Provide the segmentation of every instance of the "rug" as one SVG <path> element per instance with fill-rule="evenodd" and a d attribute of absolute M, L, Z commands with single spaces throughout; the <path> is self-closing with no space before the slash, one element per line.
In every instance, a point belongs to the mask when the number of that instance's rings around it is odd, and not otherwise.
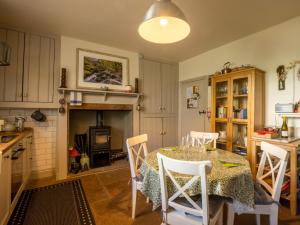
<path fill-rule="evenodd" d="M 73 180 L 71 181 L 65 182 L 39 188 L 24 191 L 21 196 L 10 218 L 8 225 L 94 225 L 95 223 L 83 189 L 80 180 Z"/>

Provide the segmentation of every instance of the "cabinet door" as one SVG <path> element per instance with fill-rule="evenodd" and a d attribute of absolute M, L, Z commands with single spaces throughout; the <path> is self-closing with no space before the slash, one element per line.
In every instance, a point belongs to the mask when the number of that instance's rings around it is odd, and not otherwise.
<path fill-rule="evenodd" d="M 26 166 L 27 174 L 27 178 L 30 178 L 30 176 L 32 169 L 32 148 L 31 150 L 32 146 L 32 135 L 28 136 L 26 138 L 27 156 L 27 164 L 26 162 L 27 168 Z"/>
<path fill-rule="evenodd" d="M 31 153 L 31 136 L 32 135 L 28 136 L 23 140 L 23 145 L 25 149 L 24 153 L 23 154 L 23 181 L 26 183 L 28 180 L 30 176 L 31 170 L 31 162 L 32 158 Z"/>
<path fill-rule="evenodd" d="M 24 39 L 24 33 L 12 30 L 4 29 L 0 29 L 0 40 L 5 42 L 11 47 L 11 51 L 10 66 L 0 67 L 0 101 L 7 102 L 17 102 L 22 101 L 22 87 L 23 65 Z"/>
<path fill-rule="evenodd" d="M 212 93 L 211 116 L 211 128 L 212 132 L 223 133 L 224 138 L 220 138 L 217 142 L 217 147 L 223 149 L 231 149 L 231 124 L 229 120 L 231 113 L 230 108 L 231 110 L 231 104 L 230 89 L 231 87 L 229 78 L 218 78 L 214 77 L 212 80 Z"/>
<path fill-rule="evenodd" d="M 55 44 L 55 40 L 52 38 L 31 34 L 26 34 L 26 38 L 25 45 L 26 45 L 24 63 L 25 61 L 24 82 L 23 101 L 28 102 L 50 103 L 53 102 L 54 75 L 54 64 Z"/>
<path fill-rule="evenodd" d="M 11 158 L 10 160 L 11 154 L 11 150 L 7 151 L 2 157 L 0 176 L 0 224 L 5 224 L 5 222 L 8 218 L 10 207 L 11 202 L 10 197 L 11 176 Z"/>
<path fill-rule="evenodd" d="M 249 139 L 248 134 L 250 133 L 250 129 L 248 125 L 250 120 L 250 109 L 251 111 L 250 104 L 249 92 L 251 89 L 251 82 L 250 75 L 246 74 L 235 76 L 231 77 L 231 95 L 232 101 L 230 112 L 231 110 L 230 120 L 232 124 L 231 134 L 232 140 L 231 150 L 236 153 L 247 157 L 247 147 L 250 143 L 248 141 Z"/>
<path fill-rule="evenodd" d="M 161 108 L 161 78 L 160 63 L 147 60 L 143 60 L 142 66 L 143 74 L 143 90 L 144 96 L 143 100 L 144 106 L 144 113 L 161 113 L 162 109 Z"/>
<path fill-rule="evenodd" d="M 176 114 L 178 110 L 178 78 L 178 66 L 176 65 L 165 64 L 161 64 L 162 87 L 162 109 L 163 113 Z"/>
<path fill-rule="evenodd" d="M 167 118 L 163 118 L 163 147 L 173 146 L 177 146 L 178 144 L 177 124 L 178 123 L 177 118 L 178 117 L 169 117 Z"/>
<path fill-rule="evenodd" d="M 148 145 L 147 143 L 148 151 L 150 152 L 161 147 L 162 147 L 162 118 L 159 117 L 155 118 L 149 118 L 147 117 L 142 119 L 142 125 L 141 134 L 147 134 L 148 136 Z"/>

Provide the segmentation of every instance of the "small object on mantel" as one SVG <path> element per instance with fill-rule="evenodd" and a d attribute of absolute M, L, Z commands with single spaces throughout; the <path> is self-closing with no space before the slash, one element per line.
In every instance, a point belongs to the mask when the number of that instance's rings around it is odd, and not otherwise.
<path fill-rule="evenodd" d="M 134 91 L 135 93 L 139 93 L 139 79 L 137 78 L 135 78 L 135 82 Z"/>
<path fill-rule="evenodd" d="M 106 86 L 104 86 L 99 88 L 101 89 L 99 90 L 104 91 L 109 91 L 109 88 Z"/>
<path fill-rule="evenodd" d="M 4 120 L 0 120 L 0 133 L 3 129 L 4 123 L 5 121 Z"/>
<path fill-rule="evenodd" d="M 62 68 L 62 70 L 60 82 L 60 88 L 67 88 L 66 83 L 66 68 Z"/>
<path fill-rule="evenodd" d="M 126 85 L 125 87 L 125 91 L 131 93 L 132 91 L 132 86 L 130 85 Z"/>
<path fill-rule="evenodd" d="M 77 92 L 71 91 L 70 94 L 70 105 L 73 106 L 81 106 L 82 104 L 82 94 L 81 92 Z"/>

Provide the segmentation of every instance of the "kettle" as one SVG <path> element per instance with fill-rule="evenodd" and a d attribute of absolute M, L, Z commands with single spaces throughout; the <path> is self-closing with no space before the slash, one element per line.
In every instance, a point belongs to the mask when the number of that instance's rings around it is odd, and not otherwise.
<path fill-rule="evenodd" d="M 25 129 L 24 128 L 25 117 L 19 116 L 18 116 L 15 118 L 17 129 L 20 133 L 21 132 Z"/>

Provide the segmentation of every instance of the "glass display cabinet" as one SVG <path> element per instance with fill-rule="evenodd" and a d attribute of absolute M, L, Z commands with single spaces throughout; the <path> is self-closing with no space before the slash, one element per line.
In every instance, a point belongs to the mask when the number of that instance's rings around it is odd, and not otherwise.
<path fill-rule="evenodd" d="M 246 157 L 250 160 L 250 140 L 255 129 L 261 129 L 264 125 L 264 72 L 255 68 L 249 68 L 225 74 L 212 76 L 212 94 L 211 131 L 219 133 L 219 138 L 217 142 L 217 147 L 222 149 L 231 151 Z"/>

